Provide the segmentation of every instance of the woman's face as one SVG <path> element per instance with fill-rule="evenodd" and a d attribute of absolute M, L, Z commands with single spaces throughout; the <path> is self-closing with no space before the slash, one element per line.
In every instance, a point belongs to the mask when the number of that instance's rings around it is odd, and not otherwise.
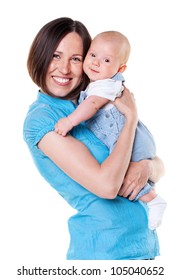
<path fill-rule="evenodd" d="M 46 84 L 48 89 L 51 94 L 57 97 L 64 97 L 68 94 L 74 89 L 81 83 L 82 74 L 83 70 L 83 43 L 81 38 L 76 32 L 71 32 L 62 39 L 54 53 L 53 58 L 49 65 L 46 77 Z"/>

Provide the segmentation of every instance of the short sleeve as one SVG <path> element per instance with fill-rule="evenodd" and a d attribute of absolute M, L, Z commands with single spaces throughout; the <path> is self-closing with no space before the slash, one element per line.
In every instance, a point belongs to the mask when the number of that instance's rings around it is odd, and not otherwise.
<path fill-rule="evenodd" d="M 36 107 L 36 108 L 29 111 L 25 119 L 24 123 L 23 132 L 23 136 L 25 141 L 28 145 L 31 149 L 32 147 L 37 145 L 37 144 L 43 137 L 45 135 L 49 132 L 54 130 L 54 128 L 55 124 L 60 116 L 61 115 L 57 116 L 55 112 L 53 112 L 53 111 L 48 104 L 41 104 L 37 106 Z M 63 113 L 61 117 L 64 117 Z"/>
<path fill-rule="evenodd" d="M 100 80 L 90 83 L 90 84 L 87 91 L 86 90 L 87 97 L 94 95 L 106 98 L 109 100 L 114 101 L 117 97 L 121 96 L 122 90 L 123 90 L 122 81 L 110 79 L 105 79 L 107 80 Z"/>

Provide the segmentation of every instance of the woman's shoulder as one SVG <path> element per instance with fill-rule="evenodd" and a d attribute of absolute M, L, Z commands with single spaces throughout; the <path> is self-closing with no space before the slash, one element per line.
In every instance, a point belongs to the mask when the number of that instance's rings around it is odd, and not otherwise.
<path fill-rule="evenodd" d="M 40 104 L 36 104 L 36 102 L 34 102 L 30 107 L 26 115 L 23 126 L 23 136 L 25 141 L 29 146 L 32 145 L 36 145 L 43 136 L 44 135 L 48 132 L 53 130 L 54 128 L 55 122 L 54 118 L 51 117 L 51 111 L 49 110 L 47 105 Z"/>
<path fill-rule="evenodd" d="M 66 116 L 72 112 L 75 108 L 71 101 L 67 100 L 63 100 L 59 98 L 52 97 L 48 95 L 44 94 L 39 91 L 37 97 L 37 99 L 30 105 L 25 119 L 25 123 L 30 123 L 33 125 L 40 124 L 42 121 L 45 125 L 47 121 L 50 122 L 50 121 L 55 123 L 59 119 Z"/>
<path fill-rule="evenodd" d="M 27 113 L 25 117 L 23 128 L 23 133 L 24 139 L 28 144 L 33 143 L 34 145 L 47 133 L 54 130 L 55 123 L 62 117 L 65 117 L 67 114 L 67 110 L 68 106 L 64 106 L 64 102 L 58 101 L 60 102 L 56 102 L 56 97 L 55 99 L 49 96 L 47 96 L 43 94 L 38 94 L 37 99 L 30 105 Z"/>

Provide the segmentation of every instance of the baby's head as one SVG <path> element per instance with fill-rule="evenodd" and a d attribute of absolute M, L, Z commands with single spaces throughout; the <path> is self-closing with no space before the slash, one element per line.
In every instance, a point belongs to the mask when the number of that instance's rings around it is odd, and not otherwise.
<path fill-rule="evenodd" d="M 110 78 L 114 76 L 118 72 L 124 72 L 130 53 L 130 48 L 131 50 L 130 44 L 128 40 L 122 33 L 115 31 L 107 31 L 99 34 L 94 38 L 89 49 L 84 62 L 83 67 L 84 71 L 92 82 L 97 80 Z"/>

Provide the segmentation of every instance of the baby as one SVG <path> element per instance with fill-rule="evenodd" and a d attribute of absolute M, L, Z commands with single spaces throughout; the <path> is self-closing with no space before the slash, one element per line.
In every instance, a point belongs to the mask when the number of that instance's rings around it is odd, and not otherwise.
<path fill-rule="evenodd" d="M 83 67 L 84 71 L 90 79 L 90 83 L 85 91 L 81 92 L 79 100 L 79 104 L 75 111 L 65 118 L 60 119 L 55 126 L 55 131 L 64 136 L 75 126 L 86 120 L 86 124 L 104 144 L 108 146 L 110 153 L 115 145 L 123 127 L 125 122 L 125 116 L 109 101 L 113 101 L 118 97 L 120 97 L 124 86 L 123 87 L 124 78 L 122 74 L 125 70 L 127 66 L 126 64 L 130 54 L 130 44 L 127 38 L 122 33 L 115 31 L 107 31 L 99 34 L 94 38 L 84 61 Z M 166 206 L 165 200 L 155 193 L 154 182 L 148 181 L 141 191 L 140 191 L 134 200 L 140 200 L 147 203 L 148 209 L 148 218 L 149 228 L 153 230 L 161 224 L 162 217 Z M 155 157 L 156 153 L 155 143 L 153 137 L 145 125 L 140 120 L 137 126 L 131 160 L 136 162 L 145 159 L 151 159 Z"/>

